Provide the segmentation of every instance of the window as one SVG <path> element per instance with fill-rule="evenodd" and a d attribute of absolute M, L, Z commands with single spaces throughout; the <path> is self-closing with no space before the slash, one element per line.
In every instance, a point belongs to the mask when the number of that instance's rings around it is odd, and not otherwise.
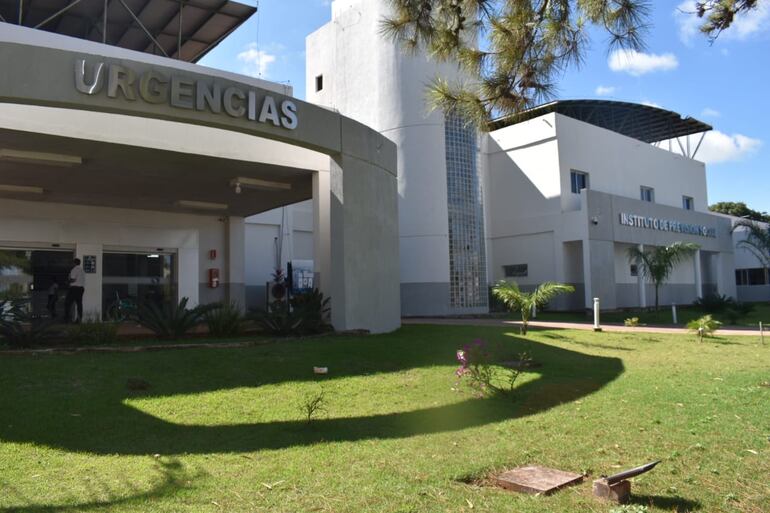
<path fill-rule="evenodd" d="M 518 264 L 516 265 L 507 265 L 503 266 L 504 274 L 506 278 L 519 277 L 528 277 L 528 264 Z"/>
<path fill-rule="evenodd" d="M 323 75 L 319 75 L 315 77 L 315 91 L 318 92 L 322 90 L 323 88 Z"/>
<path fill-rule="evenodd" d="M 477 159 L 478 144 L 476 128 L 454 113 L 445 116 L 445 135 L 450 273 L 450 307 L 455 308 L 483 308 L 488 306 L 489 296 L 487 286 L 482 184 L 480 180 Z"/>
<path fill-rule="evenodd" d="M 654 188 L 643 186 L 641 186 L 640 191 L 640 199 L 643 201 L 652 203 L 654 200 Z"/>
<path fill-rule="evenodd" d="M 589 189 L 588 174 L 583 172 L 572 170 L 571 173 L 571 193 L 579 194 L 582 189 Z"/>
<path fill-rule="evenodd" d="M 638 265 L 636 264 L 631 264 L 630 267 L 630 275 L 633 277 L 638 277 Z"/>
<path fill-rule="evenodd" d="M 750 285 L 765 285 L 770 284 L 770 280 L 764 268 L 752 268 L 750 269 L 739 269 L 735 271 L 736 275 L 736 284 L 745 286 Z"/>
<path fill-rule="evenodd" d="M 686 210 L 694 210 L 694 199 L 691 197 L 687 196 L 683 196 L 683 208 Z"/>

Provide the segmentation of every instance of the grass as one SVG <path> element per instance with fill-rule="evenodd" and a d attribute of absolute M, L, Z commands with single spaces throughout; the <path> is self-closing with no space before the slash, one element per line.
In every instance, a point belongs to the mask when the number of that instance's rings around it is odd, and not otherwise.
<path fill-rule="evenodd" d="M 635 310 L 631 311 L 603 312 L 601 316 L 602 322 L 615 323 L 623 323 L 626 318 L 639 317 L 640 323 L 652 325 L 665 325 L 673 323 L 671 305 L 661 306 L 659 311 L 652 310 L 644 311 Z M 751 327 L 757 328 L 760 321 L 766 326 L 770 326 L 770 303 L 755 303 L 752 311 L 745 315 L 741 316 L 735 324 L 736 326 Z M 592 314 L 573 312 L 553 312 L 543 311 L 538 313 L 537 320 L 550 321 L 581 322 L 593 322 Z M 690 321 L 701 317 L 709 313 L 692 306 L 677 306 L 679 325 L 685 325 Z M 726 327 L 730 324 L 728 318 L 722 313 L 713 313 L 714 318 L 724 323 Z M 518 320 L 519 316 L 514 314 L 512 318 Z"/>
<path fill-rule="evenodd" d="M 716 338 L 701 344 L 687 336 L 538 330 L 524 340 L 504 328 L 409 326 L 391 335 L 329 337 L 235 349 L 202 349 L 145 353 L 0 356 L 0 512 L 309 512 L 606 512 L 612 507 L 591 497 L 589 482 L 548 497 L 523 496 L 471 483 L 495 470 L 533 462 L 589 474 L 589 479 L 657 459 L 664 459 L 657 469 L 633 482 L 634 500 L 654 511 L 685 511 L 758 513 L 770 511 L 770 349 L 749 338 Z M 513 397 L 481 399 L 464 390 L 454 391 L 455 349 L 478 336 L 526 352 L 543 366 L 523 376 Z M 301 405 L 323 391 L 325 408 L 309 423 Z M 148 382 L 149 390 L 130 391 L 125 384 L 130 377 Z M 329 376 L 314 376 L 312 366 L 329 366 Z"/>

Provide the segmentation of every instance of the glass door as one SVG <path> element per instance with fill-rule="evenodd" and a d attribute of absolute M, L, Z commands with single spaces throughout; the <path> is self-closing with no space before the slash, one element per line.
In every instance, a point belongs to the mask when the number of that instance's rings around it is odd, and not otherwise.
<path fill-rule="evenodd" d="M 26 307 L 33 318 L 62 318 L 64 307 L 63 297 L 68 287 L 68 275 L 73 264 L 74 254 L 71 250 L 0 249 L 0 301 L 20 301 L 25 303 Z"/>
<path fill-rule="evenodd" d="M 153 303 L 159 306 L 172 302 L 176 302 L 177 290 L 176 265 L 176 255 L 171 253 L 131 252 L 122 252 L 104 251 L 103 256 L 102 272 L 103 288 L 103 312 L 110 312 L 113 306 L 122 302 L 130 302 L 136 304 Z"/>

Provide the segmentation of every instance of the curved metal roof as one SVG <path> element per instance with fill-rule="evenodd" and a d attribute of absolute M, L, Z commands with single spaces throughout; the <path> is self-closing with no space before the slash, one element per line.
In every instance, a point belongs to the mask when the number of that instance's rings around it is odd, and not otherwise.
<path fill-rule="evenodd" d="M 710 131 L 712 126 L 690 117 L 683 117 L 675 112 L 656 107 L 628 102 L 601 100 L 559 100 L 529 109 L 520 113 L 496 120 L 491 123 L 491 131 L 554 112 L 649 143 Z"/>
<path fill-rule="evenodd" d="M 196 62 L 257 11 L 256 7 L 226 0 L 0 0 L 0 22 L 10 23 L 137 51 L 166 56 L 190 62 Z M 102 32 L 106 14 L 106 39 Z"/>

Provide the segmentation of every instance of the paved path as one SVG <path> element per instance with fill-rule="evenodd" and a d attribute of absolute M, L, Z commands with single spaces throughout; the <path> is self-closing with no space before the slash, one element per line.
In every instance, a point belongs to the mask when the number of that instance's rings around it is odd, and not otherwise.
<path fill-rule="evenodd" d="M 507 326 L 518 327 L 521 321 L 514 321 L 503 319 L 481 318 L 404 318 L 401 323 L 408 324 L 457 325 L 462 326 Z M 628 327 L 618 324 L 602 324 L 602 330 L 609 332 L 663 333 L 678 334 L 686 334 L 690 333 L 686 328 L 670 326 L 654 326 L 650 325 L 635 327 Z M 562 329 L 593 330 L 593 323 L 539 321 L 534 320 L 529 323 L 530 328 Z M 722 336 L 760 336 L 757 328 L 732 327 L 718 330 L 717 335 Z M 770 340 L 770 331 L 766 334 Z"/>

